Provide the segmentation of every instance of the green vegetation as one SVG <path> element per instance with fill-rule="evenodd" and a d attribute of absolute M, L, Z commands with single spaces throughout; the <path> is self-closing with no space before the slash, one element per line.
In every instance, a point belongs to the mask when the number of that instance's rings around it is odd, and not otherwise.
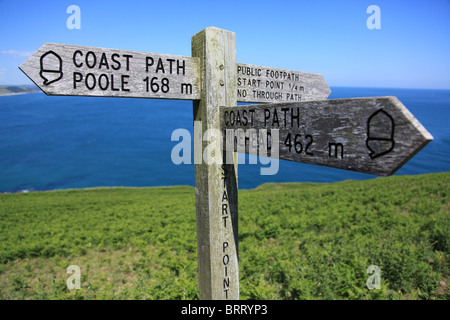
<path fill-rule="evenodd" d="M 240 289 L 243 299 L 449 299 L 450 229 L 450 172 L 417 176 L 399 176 L 362 181 L 348 181 L 331 184 L 266 184 L 256 189 L 239 191 Z M 198 299 L 197 276 L 195 198 L 195 188 L 180 186 L 163 188 L 103 188 L 0 195 L 0 299 Z M 66 286 L 68 265 L 78 265 L 81 269 L 81 290 L 69 290 Z M 368 290 L 366 284 L 369 275 L 366 271 L 371 264 L 381 268 L 381 289 Z"/>
<path fill-rule="evenodd" d="M 38 88 L 34 85 L 24 85 L 20 86 L 12 85 L 0 85 L 0 95 L 5 95 L 22 93 L 26 93 L 39 92 Z"/>

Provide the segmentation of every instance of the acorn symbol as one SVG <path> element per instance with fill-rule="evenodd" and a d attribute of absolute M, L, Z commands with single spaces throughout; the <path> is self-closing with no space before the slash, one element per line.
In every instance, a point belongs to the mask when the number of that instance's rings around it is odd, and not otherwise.
<path fill-rule="evenodd" d="M 393 150 L 395 144 L 394 137 L 394 132 L 395 126 L 393 118 L 384 110 L 380 109 L 370 116 L 368 120 L 366 147 L 370 150 L 369 155 L 372 160 L 378 157 L 386 154 Z"/>
<path fill-rule="evenodd" d="M 40 61 L 40 72 L 39 74 L 44 81 L 43 82 L 44 85 L 48 85 L 61 79 L 63 75 L 62 68 L 62 58 L 53 51 L 49 51 L 41 56 Z"/>

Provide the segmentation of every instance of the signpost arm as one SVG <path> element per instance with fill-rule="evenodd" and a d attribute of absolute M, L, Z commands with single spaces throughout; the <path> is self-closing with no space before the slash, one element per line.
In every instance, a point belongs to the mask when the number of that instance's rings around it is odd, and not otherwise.
<path fill-rule="evenodd" d="M 195 171 L 198 259 L 198 266 L 200 299 L 239 299 L 238 240 L 238 209 L 237 166 L 236 155 L 234 155 L 234 164 L 225 164 L 225 154 L 220 147 L 221 139 L 220 107 L 231 107 L 237 105 L 236 72 L 236 33 L 212 27 L 205 29 L 192 37 L 192 57 L 200 57 L 201 81 L 201 100 L 193 102 L 194 122 L 194 145 L 199 147 L 195 147 Z M 201 131 L 195 129 L 201 126 Z"/>

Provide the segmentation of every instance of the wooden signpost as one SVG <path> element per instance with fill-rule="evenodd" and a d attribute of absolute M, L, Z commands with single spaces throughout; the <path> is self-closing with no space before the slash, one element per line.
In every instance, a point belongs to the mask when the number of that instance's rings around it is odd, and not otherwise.
<path fill-rule="evenodd" d="M 116 97 L 151 98 L 191 100 L 200 99 L 200 83 L 199 62 L 198 58 L 162 54 L 69 45 L 46 43 L 29 57 L 19 68 L 43 91 L 48 95 Z"/>
<path fill-rule="evenodd" d="M 433 138 L 395 97 L 327 100 L 330 90 L 323 77 L 316 74 L 236 63 L 236 35 L 232 32 L 210 26 L 192 37 L 192 57 L 47 43 L 30 56 L 19 68 L 43 91 L 49 95 L 150 98 L 193 100 L 194 126 L 202 130 L 194 130 L 194 144 L 202 147 L 194 151 L 195 163 L 195 183 L 197 222 L 199 289 L 201 299 L 239 299 L 237 155 L 234 150 L 258 154 L 262 144 L 258 132 L 266 132 L 265 138 L 272 153 L 279 145 L 279 157 L 283 159 L 383 175 L 391 174 Z M 221 145 L 222 137 L 213 137 L 222 132 L 232 132 L 231 149 L 224 150 Z M 263 103 L 267 104 L 236 107 L 237 101 Z M 270 141 L 271 133 L 278 133 L 279 140 Z M 255 145 L 256 149 L 246 148 L 246 140 Z M 235 136 L 245 142 L 234 146 Z M 256 131 L 257 140 L 251 140 Z M 209 143 L 215 139 L 220 143 Z"/>
<path fill-rule="evenodd" d="M 215 144 L 206 155 L 201 164 L 195 164 L 195 173 L 199 276 L 200 299 L 239 299 L 238 244 L 238 207 L 237 168 L 236 161 L 229 164 L 223 164 L 220 144 Z M 235 33 L 215 28 L 208 28 L 195 35 L 192 39 L 192 55 L 200 58 L 202 74 L 201 99 L 194 102 L 194 121 L 201 121 L 202 125 L 201 136 L 193 138 L 202 141 L 201 154 L 205 150 L 206 142 L 202 137 L 208 140 L 215 137 L 205 137 L 206 132 L 220 131 L 220 106 L 231 107 L 236 105 L 236 44 Z"/>
<path fill-rule="evenodd" d="M 222 128 L 236 131 L 224 135 L 223 147 L 236 144 L 234 150 L 257 155 L 259 151 L 272 152 L 271 156 L 281 159 L 342 169 L 384 176 L 391 175 L 434 138 L 428 132 L 396 97 L 371 97 L 363 98 L 325 100 L 280 104 L 247 105 L 221 109 Z M 278 129 L 278 141 L 271 140 L 271 132 Z M 269 138 L 260 136 L 261 129 L 265 129 L 268 133 L 262 132 Z M 276 142 L 279 151 L 273 153 Z M 230 138 L 235 140 L 230 142 Z"/>

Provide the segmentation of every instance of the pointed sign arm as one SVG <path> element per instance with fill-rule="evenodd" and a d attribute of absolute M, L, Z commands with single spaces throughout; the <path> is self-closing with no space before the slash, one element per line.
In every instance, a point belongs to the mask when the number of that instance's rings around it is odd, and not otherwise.
<path fill-rule="evenodd" d="M 363 98 L 322 100 L 290 103 L 237 106 L 233 108 L 221 108 L 221 119 L 224 130 L 223 148 L 226 149 L 227 144 L 233 146 L 236 151 L 258 155 L 263 151 L 270 156 L 285 160 L 325 166 L 384 176 L 391 175 L 395 172 L 428 143 L 433 140 L 432 136 L 396 97 L 369 97 Z M 279 141 L 271 141 L 272 130 L 278 130 Z M 255 144 L 259 148 L 249 148 Z"/>

